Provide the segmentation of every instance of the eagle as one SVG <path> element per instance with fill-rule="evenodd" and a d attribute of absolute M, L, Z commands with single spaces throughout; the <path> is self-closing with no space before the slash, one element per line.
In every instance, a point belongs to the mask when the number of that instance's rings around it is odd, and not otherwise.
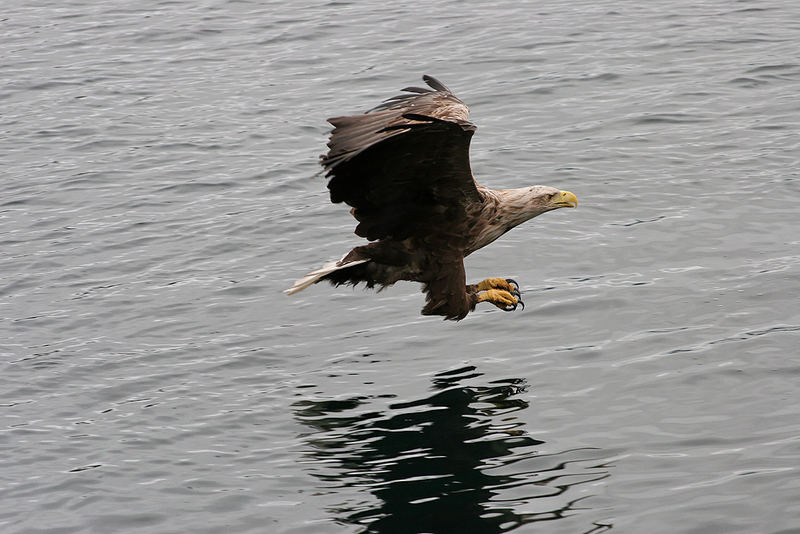
<path fill-rule="evenodd" d="M 522 304 L 519 284 L 511 278 L 493 277 L 471 285 L 466 282 L 464 258 L 525 221 L 552 210 L 577 206 L 577 195 L 550 186 L 538 185 L 515 189 L 493 190 L 476 183 L 470 167 L 469 146 L 476 127 L 468 118 L 469 109 L 450 89 L 433 77 L 426 75 L 422 78 L 428 87 L 410 87 L 365 113 L 327 119 L 333 127 L 327 146 L 330 150 L 319 158 L 328 179 L 327 185 L 332 203 L 346 203 L 357 223 L 354 233 L 370 242 L 353 248 L 338 261 L 330 262 L 296 281 L 285 293 L 293 294 L 323 280 L 335 285 L 364 283 L 368 288 L 383 288 L 402 280 L 422 282 L 426 300 L 422 315 L 438 315 L 450 320 L 461 320 L 481 302 L 490 302 L 505 312 L 514 310 Z"/>

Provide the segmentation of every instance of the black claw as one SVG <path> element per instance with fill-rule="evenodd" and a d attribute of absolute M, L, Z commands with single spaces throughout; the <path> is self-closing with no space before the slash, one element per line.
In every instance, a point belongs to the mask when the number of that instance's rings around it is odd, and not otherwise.
<path fill-rule="evenodd" d="M 505 279 L 508 284 L 512 286 L 512 288 L 509 292 L 515 297 L 519 300 L 521 301 L 521 292 L 519 284 L 513 279 L 509 278 Z"/>
<path fill-rule="evenodd" d="M 515 311 L 520 303 L 521 305 L 522 303 L 524 309 L 524 305 L 521 300 L 518 299 L 517 302 L 510 304 L 505 305 L 502 309 L 507 312 L 514 311 Z"/>
<path fill-rule="evenodd" d="M 525 306 L 524 302 L 520 299 L 522 298 L 518 298 L 518 303 L 522 308 L 524 311 Z"/>

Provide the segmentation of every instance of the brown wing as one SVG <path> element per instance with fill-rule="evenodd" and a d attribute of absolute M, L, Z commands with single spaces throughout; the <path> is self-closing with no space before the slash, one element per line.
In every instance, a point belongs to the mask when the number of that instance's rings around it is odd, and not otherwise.
<path fill-rule="evenodd" d="M 469 144 L 476 127 L 467 120 L 468 108 L 443 85 L 432 77 L 424 76 L 423 80 L 433 89 L 412 87 L 404 89 L 410 93 L 397 96 L 365 114 L 332 118 L 328 120 L 334 127 L 328 144 L 329 152 L 320 159 L 328 173 L 331 202 L 344 202 L 353 207 L 352 213 L 359 223 L 354 233 L 371 240 L 389 238 L 402 239 L 417 235 L 428 235 L 445 225 L 449 226 L 464 219 L 466 206 L 482 200 L 472 176 L 469 160 Z"/>

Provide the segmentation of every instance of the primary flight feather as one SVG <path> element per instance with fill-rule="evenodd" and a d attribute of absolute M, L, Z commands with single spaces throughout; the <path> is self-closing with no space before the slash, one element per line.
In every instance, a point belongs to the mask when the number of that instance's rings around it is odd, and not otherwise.
<path fill-rule="evenodd" d="M 492 190 L 475 183 L 469 163 L 469 144 L 476 127 L 468 120 L 469 110 L 443 83 L 427 75 L 422 78 L 430 88 L 409 87 L 365 114 L 328 118 L 333 128 L 328 144 L 329 152 L 321 157 L 321 164 L 326 169 L 331 202 L 350 204 L 352 214 L 358 222 L 354 233 L 369 240 L 369 244 L 356 247 L 338 261 L 329 263 L 298 280 L 286 293 L 290 295 L 324 279 L 335 285 L 365 283 L 367 287 L 387 286 L 401 280 L 422 282 L 427 302 L 421 313 L 456 320 L 463 319 L 480 302 L 487 301 L 508 312 L 522 304 L 517 282 L 504 278 L 488 278 L 476 284 L 467 284 L 463 261 L 464 257 L 490 243 L 512 228 L 545 212 L 564 207 L 577 207 L 577 198 L 573 193 L 539 185 L 518 189 Z"/>

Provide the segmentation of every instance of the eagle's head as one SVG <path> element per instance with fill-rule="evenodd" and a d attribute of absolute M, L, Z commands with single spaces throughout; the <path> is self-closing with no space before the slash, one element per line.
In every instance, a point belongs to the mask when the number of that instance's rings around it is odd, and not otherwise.
<path fill-rule="evenodd" d="M 538 185 L 530 187 L 528 196 L 529 208 L 536 212 L 541 213 L 555 209 L 566 207 L 577 207 L 579 201 L 573 192 L 559 190 L 553 187 Z"/>

